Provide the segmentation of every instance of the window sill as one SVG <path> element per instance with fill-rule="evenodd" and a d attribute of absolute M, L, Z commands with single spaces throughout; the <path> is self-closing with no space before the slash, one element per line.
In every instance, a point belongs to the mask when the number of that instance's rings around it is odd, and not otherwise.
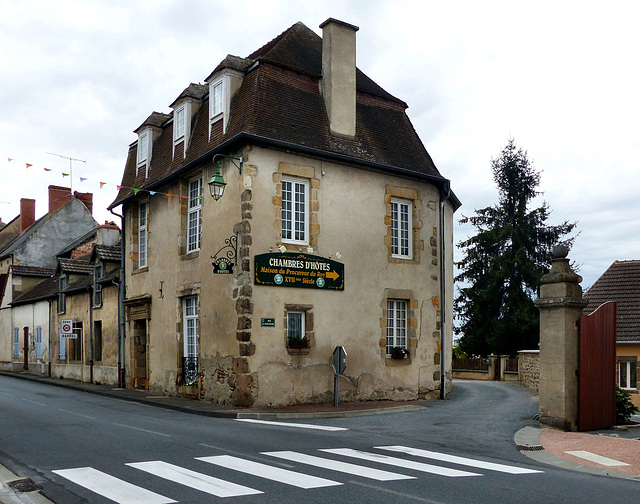
<path fill-rule="evenodd" d="M 200 251 L 198 250 L 195 251 L 183 254 L 180 256 L 181 260 L 190 260 L 198 258 L 199 256 Z"/>
<path fill-rule="evenodd" d="M 286 347 L 287 353 L 290 355 L 298 355 L 296 356 L 303 355 L 307 355 L 311 352 L 309 347 L 299 348 Z"/>
<path fill-rule="evenodd" d="M 404 366 L 410 365 L 412 360 L 411 357 L 406 357 L 402 359 L 398 359 L 387 356 L 385 359 L 385 366 L 389 367 L 393 367 Z"/>
<path fill-rule="evenodd" d="M 137 268 L 132 271 L 132 275 L 141 274 L 139 273 L 144 273 L 148 272 L 149 269 L 148 266 L 147 267 L 139 268 Z"/>

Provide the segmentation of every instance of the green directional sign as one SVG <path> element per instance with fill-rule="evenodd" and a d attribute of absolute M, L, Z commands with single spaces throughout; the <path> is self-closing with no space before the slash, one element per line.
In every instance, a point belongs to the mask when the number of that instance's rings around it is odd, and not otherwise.
<path fill-rule="evenodd" d="M 254 257 L 254 283 L 258 285 L 307 288 L 326 290 L 344 290 L 344 264 L 318 256 L 303 254 L 287 253 L 281 254 L 275 253 L 259 254 Z"/>

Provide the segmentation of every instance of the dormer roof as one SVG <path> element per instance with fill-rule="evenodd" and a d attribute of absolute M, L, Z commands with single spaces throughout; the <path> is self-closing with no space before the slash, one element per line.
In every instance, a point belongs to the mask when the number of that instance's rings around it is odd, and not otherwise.
<path fill-rule="evenodd" d="M 207 86 L 201 84 L 197 84 L 191 83 L 174 101 L 169 107 L 173 108 L 180 102 L 185 99 L 192 99 L 200 101 L 203 99 L 208 92 Z"/>
<path fill-rule="evenodd" d="M 150 127 L 157 128 L 161 128 L 168 120 L 172 118 L 172 115 L 159 112 L 153 112 L 139 127 L 134 130 L 134 133 L 138 134 L 144 129 Z"/>

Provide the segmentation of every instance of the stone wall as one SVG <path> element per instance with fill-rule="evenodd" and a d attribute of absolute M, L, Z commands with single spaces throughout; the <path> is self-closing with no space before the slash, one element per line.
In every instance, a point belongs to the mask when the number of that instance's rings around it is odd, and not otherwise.
<path fill-rule="evenodd" d="M 535 391 L 539 391 L 540 365 L 540 359 L 539 350 L 530 350 L 528 351 L 520 351 L 518 360 L 519 368 L 519 380 L 521 384 Z"/>

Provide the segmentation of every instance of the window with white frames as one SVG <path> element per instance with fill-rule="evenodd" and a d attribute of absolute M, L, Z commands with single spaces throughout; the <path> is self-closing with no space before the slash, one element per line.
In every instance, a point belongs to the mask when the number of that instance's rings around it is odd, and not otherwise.
<path fill-rule="evenodd" d="M 201 241 L 201 219 L 202 197 L 202 179 L 198 178 L 189 183 L 188 205 L 187 222 L 187 253 L 193 252 L 200 249 Z"/>
<path fill-rule="evenodd" d="M 224 90 L 223 81 L 222 79 L 215 82 L 210 85 L 210 91 L 209 95 L 210 105 L 210 117 L 212 120 L 218 116 L 223 113 L 223 106 Z"/>
<path fill-rule="evenodd" d="M 393 257 L 407 258 L 411 259 L 413 256 L 412 231 L 412 201 L 393 198 L 391 200 L 391 233 L 392 243 L 391 252 Z"/>
<path fill-rule="evenodd" d="M 387 355 L 390 355 L 392 347 L 398 347 L 407 348 L 407 300 L 387 299 L 387 326 L 386 349 Z"/>
<path fill-rule="evenodd" d="M 183 319 L 184 357 L 198 357 L 198 299 L 196 295 L 192 297 L 187 297 L 183 299 Z"/>
<path fill-rule="evenodd" d="M 19 328 L 15 327 L 17 328 L 14 328 L 14 337 L 13 354 L 13 358 L 15 359 L 19 358 Z"/>
<path fill-rule="evenodd" d="M 149 132 L 145 131 L 139 135 L 137 150 L 137 161 L 139 166 L 145 164 L 147 160 L 148 156 L 149 136 Z"/>
<path fill-rule="evenodd" d="M 185 115 L 186 105 L 183 105 L 175 111 L 174 120 L 174 140 L 180 140 L 184 137 L 185 133 Z"/>
<path fill-rule="evenodd" d="M 623 389 L 632 390 L 637 389 L 637 360 L 634 358 L 627 359 L 618 361 L 618 386 Z"/>
<path fill-rule="evenodd" d="M 289 344 L 305 339 L 305 312 L 301 311 L 287 311 L 287 336 Z"/>
<path fill-rule="evenodd" d="M 147 253 L 148 235 L 147 231 L 148 215 L 148 202 L 140 202 L 138 208 L 138 268 L 143 268 L 147 267 Z"/>
<path fill-rule="evenodd" d="M 283 178 L 282 183 L 282 207 L 281 212 L 282 238 L 283 242 L 304 244 L 308 244 L 309 236 L 309 183 L 307 180 L 288 178 Z"/>

